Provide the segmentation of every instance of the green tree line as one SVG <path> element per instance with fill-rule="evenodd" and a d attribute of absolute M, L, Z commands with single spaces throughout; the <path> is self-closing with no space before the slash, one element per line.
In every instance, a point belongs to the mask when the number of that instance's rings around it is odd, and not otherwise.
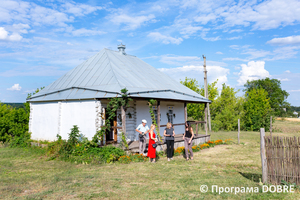
<path fill-rule="evenodd" d="M 249 81 L 244 85 L 244 94 L 241 98 L 237 94 L 239 91 L 223 83 L 220 93 L 216 85 L 218 80 L 208 85 L 208 97 L 211 101 L 210 108 L 212 130 L 216 131 L 223 130 L 230 131 L 237 130 L 237 122 L 240 118 L 241 126 L 242 130 L 256 131 L 264 127 L 268 132 L 270 121 L 270 116 L 292 116 L 292 113 L 284 111 L 290 109 L 290 105 L 286 100 L 289 94 L 284 90 L 281 89 L 280 82 L 279 80 L 266 78 L 264 79 Z M 187 104 L 188 112 L 188 116 L 196 120 L 204 120 L 204 104 Z M 196 79 L 186 78 L 181 83 L 204 97 L 204 86 L 200 87 Z"/>
<path fill-rule="evenodd" d="M 23 106 L 18 105 L 17 107 L 12 107 L 16 105 L 14 104 L 5 104 L 0 102 L 0 142 L 5 142 L 3 143 L 9 142 L 11 146 L 18 146 L 27 145 L 27 143 L 30 139 L 29 126 L 30 106 L 28 102 L 24 103 Z M 30 97 L 38 92 L 45 87 L 39 88 L 32 93 L 28 94 L 28 97 Z"/>

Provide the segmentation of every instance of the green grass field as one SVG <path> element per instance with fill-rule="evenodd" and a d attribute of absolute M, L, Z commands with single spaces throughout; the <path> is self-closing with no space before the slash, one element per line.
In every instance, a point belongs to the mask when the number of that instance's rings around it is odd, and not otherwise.
<path fill-rule="evenodd" d="M 298 189 L 295 193 L 241 193 L 237 194 L 231 193 L 212 193 L 210 190 L 212 185 L 217 185 L 220 187 L 259 187 L 258 183 L 261 176 L 260 141 L 258 132 L 241 132 L 241 144 L 237 145 L 237 132 L 218 132 L 210 134 L 212 140 L 223 139 L 233 139 L 233 145 L 221 145 L 195 153 L 194 161 L 186 162 L 182 156 L 175 157 L 173 161 L 167 162 L 165 157 L 162 158 L 155 164 L 147 162 L 142 163 L 120 164 L 119 163 L 100 165 L 85 165 L 59 161 L 47 161 L 47 159 L 43 154 L 43 150 L 38 151 L 36 150 L 16 148 L 0 148 L 0 198 L 3 199 L 300 199 L 300 194 Z M 274 135 L 289 136 L 299 136 L 300 133 L 290 133 L 287 127 L 284 133 L 274 133 Z M 199 189 L 201 185 L 208 185 L 209 189 L 208 193 L 201 193 Z M 291 126 L 294 131 L 294 123 Z"/>

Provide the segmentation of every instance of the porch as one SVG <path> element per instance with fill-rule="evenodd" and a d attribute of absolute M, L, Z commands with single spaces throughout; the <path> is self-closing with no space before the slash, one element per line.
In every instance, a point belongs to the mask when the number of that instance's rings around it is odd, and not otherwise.
<path fill-rule="evenodd" d="M 196 145 L 204 143 L 210 140 L 210 135 L 198 134 L 196 136 L 195 134 L 193 141 L 192 141 L 194 145 Z M 174 143 L 174 147 L 176 150 L 176 148 L 184 146 L 183 134 L 176 134 L 174 138 L 175 139 Z M 128 143 L 129 147 L 129 151 L 133 153 L 139 153 L 139 141 L 132 141 Z M 162 151 L 166 149 L 166 144 L 165 144 L 162 142 L 157 142 L 158 145 L 156 149 L 158 151 Z M 147 139 L 146 146 L 146 152 L 148 148 L 149 139 Z"/>

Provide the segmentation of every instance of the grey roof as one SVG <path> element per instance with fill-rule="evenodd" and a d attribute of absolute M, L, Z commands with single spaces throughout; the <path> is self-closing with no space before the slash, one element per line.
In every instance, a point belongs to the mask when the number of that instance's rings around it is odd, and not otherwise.
<path fill-rule="evenodd" d="M 120 90 L 127 87 L 129 96 L 137 98 L 148 98 L 172 100 L 192 102 L 210 102 L 210 101 L 171 78 L 167 75 L 134 56 L 125 54 L 120 52 L 107 49 L 103 49 L 95 55 L 68 72 L 57 80 L 27 100 L 31 102 L 46 101 L 71 100 L 77 100 L 102 98 L 120 97 Z"/>

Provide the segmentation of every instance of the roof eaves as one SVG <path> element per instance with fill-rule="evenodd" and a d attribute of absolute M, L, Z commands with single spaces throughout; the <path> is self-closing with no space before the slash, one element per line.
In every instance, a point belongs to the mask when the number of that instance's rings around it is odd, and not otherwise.
<path fill-rule="evenodd" d="M 122 94 L 117 92 L 112 92 L 103 90 L 91 89 L 92 88 L 78 87 L 68 87 L 70 88 L 66 88 L 64 89 L 58 90 L 51 92 L 39 95 L 35 95 L 37 96 L 27 98 L 26 100 L 30 100 L 40 97 L 52 94 L 58 93 L 64 91 L 75 89 L 80 89 L 92 91 L 99 92 L 103 92 L 111 94 L 118 94 L 116 95 Z"/>

